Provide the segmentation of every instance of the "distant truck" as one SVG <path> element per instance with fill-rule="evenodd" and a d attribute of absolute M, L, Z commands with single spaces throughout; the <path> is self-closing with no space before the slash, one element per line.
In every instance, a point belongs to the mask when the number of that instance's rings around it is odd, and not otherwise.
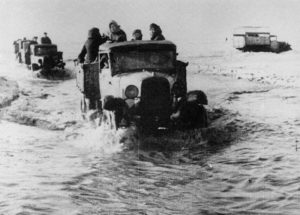
<path fill-rule="evenodd" d="M 65 64 L 63 61 L 63 53 L 59 51 L 57 51 L 57 45 L 53 44 L 33 44 L 31 45 L 30 46 L 30 61 L 31 63 L 30 68 L 34 71 L 41 69 L 45 70 L 58 69 L 64 69 Z"/>
<path fill-rule="evenodd" d="M 56 76 L 62 77 L 66 75 L 64 68 L 65 64 L 63 61 L 63 52 L 57 50 L 57 45 L 53 44 L 39 44 L 32 40 L 23 40 L 19 39 L 14 42 L 14 52 L 16 56 L 16 60 L 20 63 L 23 63 L 27 65 L 27 67 L 33 71 L 39 71 L 38 77 L 41 77 L 41 75 L 45 77 Z"/>
<path fill-rule="evenodd" d="M 261 27 L 256 27 L 247 26 L 247 27 L 236 28 L 234 35 L 233 33 L 233 45 L 236 49 L 244 51 L 254 51 L 259 52 L 257 51 L 272 52 L 279 53 L 285 51 L 291 50 L 291 46 L 288 43 L 284 42 L 277 41 L 277 37 L 276 35 L 272 35 L 269 31 Z"/>

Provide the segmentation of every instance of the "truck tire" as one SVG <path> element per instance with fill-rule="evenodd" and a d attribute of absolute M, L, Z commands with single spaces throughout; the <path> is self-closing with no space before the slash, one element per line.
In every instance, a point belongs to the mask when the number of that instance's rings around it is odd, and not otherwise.
<path fill-rule="evenodd" d="M 31 65 L 31 70 L 33 71 L 37 71 L 39 69 L 39 65 L 34 63 L 32 64 Z"/>
<path fill-rule="evenodd" d="M 199 104 L 195 102 L 188 102 L 181 108 L 180 113 L 180 124 L 179 122 L 180 128 L 185 129 L 204 128 L 208 126 L 208 121 L 207 112 L 204 106 Z"/>

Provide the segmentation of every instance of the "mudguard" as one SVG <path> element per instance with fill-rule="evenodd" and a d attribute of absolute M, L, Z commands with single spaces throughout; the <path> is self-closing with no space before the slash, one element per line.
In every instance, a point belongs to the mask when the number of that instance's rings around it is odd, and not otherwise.
<path fill-rule="evenodd" d="M 113 115 L 114 115 L 115 121 L 115 125 L 117 129 L 122 123 L 123 125 L 121 126 L 127 126 L 129 121 L 128 114 L 128 108 L 126 103 L 123 99 L 119 98 L 115 98 L 112 96 L 106 96 L 104 99 L 103 109 L 109 112 Z"/>
<path fill-rule="evenodd" d="M 107 96 L 104 98 L 103 107 L 105 110 L 114 111 L 115 111 L 122 108 L 126 107 L 126 103 L 123 99 L 119 98 L 115 98 L 112 96 Z"/>
<path fill-rule="evenodd" d="M 208 103 L 207 97 L 206 95 L 203 91 L 199 90 L 193 90 L 195 91 L 191 91 L 187 93 L 186 100 L 188 102 L 196 102 L 198 104 L 203 105 L 207 105 Z"/>
<path fill-rule="evenodd" d="M 204 128 L 208 126 L 208 121 L 207 112 L 204 106 L 202 105 L 197 104 L 197 102 L 193 101 L 191 102 L 187 102 L 182 106 L 180 110 L 180 114 L 178 126 L 179 128 L 184 129 Z"/>

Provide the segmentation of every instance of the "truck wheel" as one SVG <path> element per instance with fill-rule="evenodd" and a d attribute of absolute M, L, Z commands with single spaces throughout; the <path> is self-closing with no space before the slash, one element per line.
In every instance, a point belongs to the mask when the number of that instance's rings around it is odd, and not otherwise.
<path fill-rule="evenodd" d="M 37 71 L 39 68 L 38 64 L 33 63 L 32 65 L 31 63 L 31 70 L 33 71 Z"/>
<path fill-rule="evenodd" d="M 181 108 L 180 113 L 180 122 L 179 124 L 181 128 L 185 129 L 204 128 L 208 126 L 208 121 L 207 112 L 204 106 L 202 105 L 200 105 L 195 102 L 188 102 Z"/>

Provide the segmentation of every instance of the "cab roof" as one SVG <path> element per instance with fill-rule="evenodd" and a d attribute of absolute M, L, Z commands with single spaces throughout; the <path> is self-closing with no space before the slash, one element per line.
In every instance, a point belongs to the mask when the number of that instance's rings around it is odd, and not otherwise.
<path fill-rule="evenodd" d="M 110 43 L 108 42 L 101 45 L 99 49 L 100 49 L 100 53 L 102 51 L 127 51 L 139 49 L 140 50 L 172 50 L 176 51 L 176 45 L 170 41 L 165 40 L 159 41 L 143 40 L 139 40 L 141 41 L 134 41 L 118 42 Z"/>
<path fill-rule="evenodd" d="M 57 45 L 55 44 L 31 44 L 31 46 L 38 47 L 57 47 Z"/>

